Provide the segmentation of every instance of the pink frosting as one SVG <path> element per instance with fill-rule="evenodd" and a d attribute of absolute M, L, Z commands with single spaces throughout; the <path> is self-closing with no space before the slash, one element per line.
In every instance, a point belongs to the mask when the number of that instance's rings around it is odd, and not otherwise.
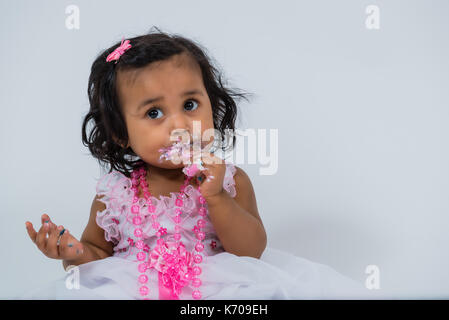
<path fill-rule="evenodd" d="M 114 244 L 114 255 L 137 260 L 136 255 L 140 250 L 135 247 L 137 239 L 134 234 L 133 216 L 129 209 L 132 204 L 133 195 L 131 180 L 119 171 L 114 170 L 100 178 L 96 187 L 97 194 L 104 196 L 99 200 L 106 204 L 106 209 L 97 212 L 96 221 L 98 225 L 105 230 L 105 239 Z M 182 242 L 186 243 L 187 250 L 191 250 L 196 242 L 195 234 L 193 230 L 198 217 L 199 201 L 200 194 L 194 186 L 189 185 L 184 189 L 187 196 L 183 201 L 181 231 Z M 158 222 L 167 229 L 167 233 L 171 236 L 175 233 L 175 224 L 172 219 L 176 216 L 175 203 L 178 193 L 171 192 L 169 196 L 151 197 L 152 202 L 156 209 L 155 213 L 158 217 Z M 205 235 L 205 254 L 209 255 L 224 251 L 210 221 L 209 217 L 205 217 L 207 223 L 204 229 Z M 154 247 L 156 239 L 155 231 L 152 227 L 150 213 L 144 215 L 140 227 L 143 232 L 143 240 L 147 250 Z M 236 171 L 235 165 L 226 162 L 226 169 L 222 187 L 229 193 L 231 197 L 235 197 L 236 193 L 234 176 Z M 142 208 L 142 212 L 148 213 L 145 207 L 146 201 L 141 197 L 137 203 Z"/>

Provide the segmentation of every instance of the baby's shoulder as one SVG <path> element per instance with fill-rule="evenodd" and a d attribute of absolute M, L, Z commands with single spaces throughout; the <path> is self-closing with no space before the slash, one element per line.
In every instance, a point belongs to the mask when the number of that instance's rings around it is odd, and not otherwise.
<path fill-rule="evenodd" d="M 254 189 L 250 178 L 248 174 L 240 167 L 234 166 L 235 173 L 234 177 L 235 183 L 235 200 L 239 205 L 256 218 L 262 223 L 258 210 L 256 197 Z"/>
<path fill-rule="evenodd" d="M 224 181 L 224 186 L 226 190 L 230 193 L 232 197 L 236 197 L 236 199 L 246 199 L 254 194 L 254 193 L 250 177 L 245 171 L 245 170 L 231 163 L 226 163 L 226 169 Z"/>
<path fill-rule="evenodd" d="M 241 168 L 237 166 L 233 165 L 233 177 L 235 182 L 235 186 L 237 190 L 242 192 L 246 190 L 247 190 L 250 186 L 252 190 L 252 185 L 251 180 L 248 174 Z"/>

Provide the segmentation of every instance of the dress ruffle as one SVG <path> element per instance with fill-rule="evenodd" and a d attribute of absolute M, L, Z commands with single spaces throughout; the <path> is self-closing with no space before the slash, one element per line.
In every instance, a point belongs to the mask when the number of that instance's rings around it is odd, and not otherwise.
<path fill-rule="evenodd" d="M 98 199 L 105 204 L 106 208 L 102 211 L 97 211 L 96 221 L 99 226 L 105 230 L 105 239 L 114 243 L 114 245 L 118 244 L 121 239 L 118 223 L 120 216 L 127 210 L 126 200 L 133 196 L 133 193 L 131 189 L 131 181 L 123 174 L 117 171 L 112 171 L 112 172 L 104 175 L 97 183 L 96 190 L 96 194 L 103 197 Z"/>
<path fill-rule="evenodd" d="M 223 188 L 232 196 L 230 197 L 235 197 L 236 195 L 235 183 L 234 176 L 236 172 L 236 167 L 232 165 L 228 164 L 226 164 L 227 166 L 227 170 L 226 168 L 223 184 Z"/>

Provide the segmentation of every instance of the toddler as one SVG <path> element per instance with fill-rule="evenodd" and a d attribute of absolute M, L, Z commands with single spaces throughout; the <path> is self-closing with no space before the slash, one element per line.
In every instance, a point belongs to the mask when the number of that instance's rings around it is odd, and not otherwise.
<path fill-rule="evenodd" d="M 220 75 L 200 45 L 182 36 L 167 34 L 159 31 L 120 41 L 101 52 L 92 65 L 88 85 L 90 108 L 82 125 L 82 141 L 101 165 L 107 165 L 109 170 L 99 179 L 86 228 L 79 239 L 47 215 L 42 215 L 42 225 L 37 232 L 29 221 L 25 222 L 29 237 L 45 257 L 61 260 L 66 271 L 78 275 L 76 288 L 70 290 L 66 285 L 66 277 L 58 279 L 46 286 L 27 293 L 21 298 L 36 299 L 297 299 L 360 298 L 366 290 L 358 283 L 327 266 L 268 247 L 265 229 L 259 214 L 253 187 L 247 174 L 240 168 L 219 158 L 213 151 L 217 148 L 224 150 L 235 145 L 235 136 L 228 140 L 225 131 L 234 130 L 237 111 L 236 98 L 246 97 L 224 86 Z"/>

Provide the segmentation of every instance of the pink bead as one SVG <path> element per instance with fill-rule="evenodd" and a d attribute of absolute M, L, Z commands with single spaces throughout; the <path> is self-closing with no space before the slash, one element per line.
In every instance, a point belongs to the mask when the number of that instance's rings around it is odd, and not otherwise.
<path fill-rule="evenodd" d="M 192 296 L 193 298 L 199 300 L 197 299 L 201 299 L 201 295 L 202 296 L 200 291 L 199 290 L 195 290 L 194 292 L 193 290 Z"/>
<path fill-rule="evenodd" d="M 202 262 L 202 256 L 198 254 L 197 254 L 195 255 L 194 256 L 194 262 L 198 264 Z"/>
<path fill-rule="evenodd" d="M 138 196 L 134 196 L 133 199 L 133 203 L 137 202 L 139 199 L 139 197 Z"/>
<path fill-rule="evenodd" d="M 200 275 L 202 271 L 202 270 L 199 266 L 195 266 L 193 269 L 193 273 L 196 275 Z"/>
<path fill-rule="evenodd" d="M 203 196 L 199 196 L 199 201 L 201 204 L 205 204 L 206 202 L 205 198 Z"/>
<path fill-rule="evenodd" d="M 196 238 L 199 240 L 203 240 L 205 237 L 205 233 L 201 231 L 196 234 Z"/>
<path fill-rule="evenodd" d="M 182 215 L 182 210 L 180 208 L 176 208 L 175 210 L 176 214 L 180 215 L 181 213 Z"/>
<path fill-rule="evenodd" d="M 195 246 L 196 251 L 200 252 L 203 251 L 204 247 L 204 246 L 201 242 L 197 242 Z"/>
<path fill-rule="evenodd" d="M 199 210 L 199 214 L 202 216 L 206 216 L 207 215 L 207 211 L 205 207 L 201 207 Z"/>
<path fill-rule="evenodd" d="M 143 296 L 147 295 L 149 290 L 148 287 L 144 286 L 141 286 L 139 290 L 141 295 Z"/>
<path fill-rule="evenodd" d="M 149 205 L 147 211 L 150 213 L 154 213 L 156 208 L 154 205 Z"/>
<path fill-rule="evenodd" d="M 136 242 L 136 246 L 139 250 L 140 249 L 144 248 L 144 244 L 145 245 L 143 241 L 141 240 L 140 240 Z"/>
<path fill-rule="evenodd" d="M 186 273 L 184 274 L 184 278 L 186 281 L 190 281 L 192 277 L 192 274 L 190 273 Z"/>
<path fill-rule="evenodd" d="M 146 254 L 143 252 L 139 252 L 137 255 L 137 260 L 141 261 L 145 260 Z"/>
<path fill-rule="evenodd" d="M 176 199 L 175 203 L 177 207 L 178 205 L 180 208 L 183 204 L 183 203 L 182 199 Z"/>
<path fill-rule="evenodd" d="M 157 242 L 157 244 L 161 246 L 164 245 L 165 241 L 162 239 L 158 239 Z"/>
<path fill-rule="evenodd" d="M 147 264 L 145 263 L 140 263 L 138 266 L 138 270 L 140 273 L 144 273 L 147 269 Z"/>
<path fill-rule="evenodd" d="M 150 192 L 146 191 L 145 190 L 144 195 L 146 198 L 147 198 L 151 196 Z"/>
<path fill-rule="evenodd" d="M 181 217 L 179 216 L 175 216 L 173 219 L 173 221 L 177 224 L 179 224 L 181 221 Z"/>
<path fill-rule="evenodd" d="M 135 228 L 134 235 L 137 237 L 141 237 L 143 232 L 142 229 L 138 228 L 136 230 Z"/>
<path fill-rule="evenodd" d="M 142 221 L 141 217 L 139 216 L 135 216 L 133 219 L 133 223 L 136 225 L 140 225 Z"/>
<path fill-rule="evenodd" d="M 162 233 L 158 231 L 157 233 L 156 231 L 156 235 L 159 239 L 160 238 L 162 234 L 160 234 Z"/>
<path fill-rule="evenodd" d="M 199 219 L 197 223 L 198 227 L 202 228 L 205 227 L 205 226 L 207 222 L 205 219 Z"/>
<path fill-rule="evenodd" d="M 174 238 L 177 242 L 178 241 L 181 239 L 181 234 L 177 233 L 174 234 Z"/>
<path fill-rule="evenodd" d="M 139 282 L 143 284 L 147 282 L 148 280 L 148 276 L 143 274 L 138 277 Z"/>
<path fill-rule="evenodd" d="M 197 278 L 193 278 L 195 279 L 192 279 L 192 285 L 197 288 L 201 286 L 202 282 L 201 279 Z"/>
<path fill-rule="evenodd" d="M 131 207 L 131 211 L 134 215 L 135 214 L 139 213 L 140 208 L 139 205 L 132 205 Z"/>

